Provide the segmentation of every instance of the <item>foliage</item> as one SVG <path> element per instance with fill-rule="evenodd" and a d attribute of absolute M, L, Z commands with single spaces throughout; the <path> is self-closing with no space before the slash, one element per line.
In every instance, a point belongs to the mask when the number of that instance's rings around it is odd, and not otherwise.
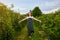
<path fill-rule="evenodd" d="M 40 7 L 35 7 L 32 11 L 33 16 L 36 17 L 37 15 L 37 17 L 41 15 L 42 13 L 40 9 L 38 8 Z"/>
<path fill-rule="evenodd" d="M 60 28 L 60 17 L 59 19 L 60 15 L 60 14 L 55 14 L 57 13 L 53 14 L 46 14 L 39 17 L 42 21 L 40 28 L 40 29 L 44 30 L 51 40 L 59 40 L 60 38 L 60 33 L 59 35 L 60 31 L 59 32 Z"/>
<path fill-rule="evenodd" d="M 18 26 L 19 28 L 20 29 L 20 27 L 18 25 L 18 19 L 20 18 L 20 14 L 16 12 L 15 12 L 12 10 L 6 7 L 6 5 L 5 5 L 1 3 L 0 2 L 1 7 L 0 5 L 0 40 L 13 40 Z M 15 26 L 14 27 L 14 25 L 15 25 Z M 20 30 L 19 30 L 19 31 L 20 31 Z"/>

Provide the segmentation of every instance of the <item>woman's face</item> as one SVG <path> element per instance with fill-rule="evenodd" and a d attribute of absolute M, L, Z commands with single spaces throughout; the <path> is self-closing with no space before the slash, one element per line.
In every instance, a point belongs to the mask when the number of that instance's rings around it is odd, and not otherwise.
<path fill-rule="evenodd" d="M 30 11 L 29 16 L 32 16 L 31 12 Z"/>

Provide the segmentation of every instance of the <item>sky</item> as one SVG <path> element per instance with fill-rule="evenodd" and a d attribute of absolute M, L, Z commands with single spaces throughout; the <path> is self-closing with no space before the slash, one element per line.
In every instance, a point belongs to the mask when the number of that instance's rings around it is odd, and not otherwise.
<path fill-rule="evenodd" d="M 60 0 L 0 0 L 0 2 L 5 4 L 9 7 L 10 7 L 12 3 L 14 6 L 13 10 L 20 12 L 21 14 L 25 14 L 26 13 L 30 11 L 28 10 L 32 10 L 37 6 L 40 8 L 43 13 L 46 13 L 54 9 L 60 8 Z"/>

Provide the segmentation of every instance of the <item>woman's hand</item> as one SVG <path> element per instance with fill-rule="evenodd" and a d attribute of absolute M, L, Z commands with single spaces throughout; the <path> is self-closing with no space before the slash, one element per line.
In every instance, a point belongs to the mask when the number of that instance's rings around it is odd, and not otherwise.
<path fill-rule="evenodd" d="M 41 23 L 41 20 L 38 21 Z"/>
<path fill-rule="evenodd" d="M 22 22 L 20 21 L 17 23 L 20 24 Z"/>
<path fill-rule="evenodd" d="M 39 22 L 41 22 L 41 20 L 39 20 L 33 17 L 33 19 Z"/>
<path fill-rule="evenodd" d="M 41 23 L 41 20 L 37 20 L 37 21 Z"/>
<path fill-rule="evenodd" d="M 18 24 L 19 24 L 29 18 L 27 18 L 27 17 L 23 19 L 18 22 Z"/>

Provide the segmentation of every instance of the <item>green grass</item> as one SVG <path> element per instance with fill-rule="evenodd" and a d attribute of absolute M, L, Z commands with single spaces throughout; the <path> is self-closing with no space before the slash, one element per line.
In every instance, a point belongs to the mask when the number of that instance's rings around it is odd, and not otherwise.
<path fill-rule="evenodd" d="M 17 40 L 47 40 L 47 37 L 44 37 L 44 32 L 38 30 L 40 29 L 38 27 L 34 27 L 34 33 L 30 39 L 28 36 L 27 27 L 24 27 L 20 33 L 21 34 L 17 36 L 16 39 Z"/>

